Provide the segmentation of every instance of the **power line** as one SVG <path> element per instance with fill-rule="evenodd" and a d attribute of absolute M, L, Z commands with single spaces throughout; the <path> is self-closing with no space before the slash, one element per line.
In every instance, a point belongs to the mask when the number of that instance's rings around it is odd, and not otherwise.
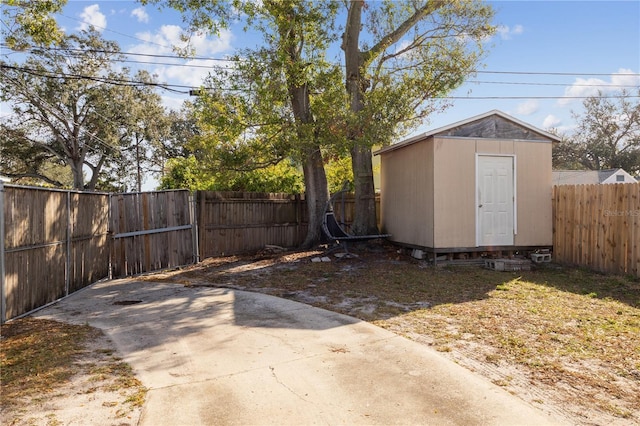
<path fill-rule="evenodd" d="M 113 150 L 114 151 L 119 150 L 120 147 L 115 146 L 111 145 L 98 136 L 92 133 L 88 133 L 89 138 L 94 140 L 100 145 L 109 150 Z M 51 103 L 44 99 L 40 96 L 36 94 L 32 94 L 35 98 L 39 100 L 42 104 L 46 105 L 51 109 L 55 109 Z M 82 128 L 83 126 L 74 120 L 73 119 L 69 121 L 74 125 Z M 95 147 L 90 146 L 87 148 L 96 150 Z M 107 119 L 108 118 L 101 115 L 99 115 L 103 118 Z M 105 155 L 109 155 L 106 152 Z"/>
<path fill-rule="evenodd" d="M 189 94 L 195 90 L 212 91 L 235 92 L 253 92 L 248 89 L 210 88 L 198 88 L 191 86 L 166 83 L 157 83 L 145 81 L 89 76 L 78 74 L 57 74 L 48 72 L 44 72 L 26 67 L 16 67 L 0 63 L 0 68 L 11 69 L 16 71 L 23 72 L 40 77 L 56 79 L 56 78 L 81 79 L 85 79 L 102 83 L 126 86 L 147 86 L 154 87 L 180 94 Z M 452 96 L 436 97 L 432 99 L 459 100 L 509 100 L 536 99 L 540 100 L 545 99 L 585 99 L 592 96 L 570 96 L 561 95 L 557 96 Z M 606 98 L 616 99 L 625 98 L 640 98 L 640 95 L 628 95 L 614 95 L 606 96 Z M 484 83 L 512 84 L 508 82 L 486 82 Z M 585 85 L 589 87 L 600 87 L 597 85 Z M 615 87 L 617 86 L 603 85 L 603 87 Z M 624 87 L 635 87 L 633 86 L 621 86 Z"/>
<path fill-rule="evenodd" d="M 536 75 L 581 77 L 588 76 L 602 76 L 609 77 L 613 76 L 630 77 L 640 77 L 640 73 L 610 73 L 588 72 L 566 72 L 544 71 L 521 71 L 499 70 L 466 70 L 470 73 L 486 74 L 523 75 Z M 238 59 L 199 56 L 186 57 L 175 55 L 114 51 L 97 49 L 92 51 L 97 53 L 112 54 L 119 54 L 127 56 L 131 56 L 185 60 L 193 60 L 212 61 L 236 63 Z M 50 47 L 46 47 L 44 50 L 76 52 L 86 52 L 82 49 Z M 31 50 L 43 50 L 40 48 L 32 47 Z M 2 47 L 9 48 L 6 44 L 1 44 Z M 140 62 L 143 63 L 153 63 L 151 62 Z M 149 42 L 151 45 L 156 43 Z M 158 45 L 166 48 L 167 46 Z M 138 39 L 142 41 L 147 42 L 141 39 Z"/>
<path fill-rule="evenodd" d="M 125 86 L 146 86 L 155 87 L 181 94 L 185 94 L 189 91 L 180 91 L 172 88 L 177 87 L 185 89 L 193 89 L 193 87 L 182 85 L 157 83 L 145 81 L 140 81 L 125 79 L 112 78 L 91 76 L 79 74 L 56 73 L 45 71 L 43 72 L 35 69 L 24 67 L 16 67 L 9 65 L 0 63 L 0 69 L 9 69 L 20 72 L 39 77 L 55 79 L 89 80 L 101 83 Z"/>
<path fill-rule="evenodd" d="M 228 58 L 221 58 L 197 56 L 186 56 L 163 54 L 159 54 L 135 52 L 125 52 L 118 50 L 96 49 L 91 49 L 92 52 L 107 54 L 115 54 L 129 56 L 138 56 L 158 58 L 163 58 L 183 60 L 198 60 L 209 61 L 232 62 L 236 62 L 236 60 Z M 82 53 L 87 51 L 86 49 L 72 48 L 65 48 L 50 46 L 45 47 L 30 47 L 29 51 L 40 51 L 44 50 L 51 51 L 77 52 Z M 0 46 L 19 52 L 20 52 L 3 43 Z M 148 42 L 152 45 L 156 43 Z"/>
<path fill-rule="evenodd" d="M 440 98 L 432 98 L 435 99 L 458 100 L 530 100 L 528 99 L 541 100 L 566 99 L 586 99 L 594 96 L 584 95 L 586 96 L 470 96 L 466 97 L 462 96 L 448 96 Z M 640 95 L 611 95 L 609 96 L 603 96 L 603 98 L 608 99 L 637 98 L 640 98 Z"/>
<path fill-rule="evenodd" d="M 610 84 L 605 82 L 600 84 L 586 84 L 576 83 L 572 84 L 562 83 L 548 83 L 526 82 L 517 82 L 495 81 L 467 80 L 467 83 L 489 84 L 502 85 L 513 85 L 536 86 L 565 86 L 580 87 L 596 87 L 619 88 L 633 88 L 640 87 L 640 85 L 628 85 Z"/>
<path fill-rule="evenodd" d="M 544 72 L 522 71 L 504 71 L 482 70 L 472 70 L 471 72 L 482 74 L 499 74 L 522 75 L 544 75 L 567 76 L 619 76 L 640 77 L 640 73 L 591 73 L 559 72 Z"/>
<path fill-rule="evenodd" d="M 172 47 L 164 45 L 147 40 L 116 31 L 99 25 L 90 24 L 83 20 L 77 18 L 71 17 L 61 13 L 57 13 L 61 16 L 65 18 L 79 22 L 83 24 L 92 26 L 98 29 L 116 34 L 125 37 L 135 40 L 154 45 L 168 49 L 172 49 Z"/>
<path fill-rule="evenodd" d="M 481 84 L 504 85 L 539 86 L 558 86 L 616 88 L 633 88 L 640 87 L 640 85 L 628 84 L 614 84 L 605 82 L 599 83 L 568 83 L 536 82 L 484 81 L 486 80 L 466 80 L 467 83 Z M 157 66 L 163 66 L 189 68 L 214 70 L 227 69 L 226 67 L 214 65 L 204 65 L 150 61 L 139 61 L 127 59 L 112 59 L 112 61 L 118 62 Z M 138 53 L 124 53 L 124 55 L 158 58 L 185 59 L 177 56 L 169 55 Z M 185 89 L 193 89 L 192 86 L 165 84 L 156 84 L 160 87 L 169 90 L 169 87 L 175 87 Z M 517 75 L 527 74 L 534 75 L 546 74 L 553 75 L 575 75 L 566 73 L 546 73 L 524 72 L 517 72 Z M 233 60 L 220 58 L 206 58 L 202 57 L 195 59 L 204 60 L 209 60 L 233 62 Z M 626 73 L 618 74 L 599 74 L 609 76 L 613 75 L 628 76 L 640 76 L 640 74 Z M 487 73 L 506 74 L 512 73 L 505 71 L 486 71 Z M 83 52 L 81 49 L 59 49 L 55 48 L 51 50 L 65 50 Z M 118 53 L 114 51 L 99 50 L 95 51 L 99 53 Z M 587 75 L 599 75 L 597 74 L 584 74 Z"/>

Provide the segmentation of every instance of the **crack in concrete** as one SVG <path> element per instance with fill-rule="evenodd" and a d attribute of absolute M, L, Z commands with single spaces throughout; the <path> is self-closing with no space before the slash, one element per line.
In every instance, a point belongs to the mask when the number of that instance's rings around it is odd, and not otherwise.
<path fill-rule="evenodd" d="M 271 366 L 269 366 L 272 375 L 276 381 L 276 382 L 282 386 L 294 395 L 296 396 L 303 401 L 308 402 L 312 402 L 307 399 L 303 397 L 292 389 L 279 379 L 275 371 L 275 367 Z"/>

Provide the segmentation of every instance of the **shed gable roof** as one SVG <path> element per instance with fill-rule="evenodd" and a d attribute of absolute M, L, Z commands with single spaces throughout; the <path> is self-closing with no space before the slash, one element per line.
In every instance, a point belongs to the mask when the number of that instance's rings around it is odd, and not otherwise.
<path fill-rule="evenodd" d="M 384 148 L 375 153 L 378 154 L 407 146 L 432 136 L 465 137 L 473 138 L 504 139 L 547 142 L 560 141 L 560 138 L 554 135 L 508 115 L 498 110 L 493 110 L 486 113 L 439 128 L 433 130 L 402 141 Z"/>

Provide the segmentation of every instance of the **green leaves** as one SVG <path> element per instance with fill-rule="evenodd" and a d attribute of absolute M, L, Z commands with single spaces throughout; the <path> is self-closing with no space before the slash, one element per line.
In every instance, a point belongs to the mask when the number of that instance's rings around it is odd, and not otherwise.
<path fill-rule="evenodd" d="M 238 191 L 253 192 L 281 192 L 295 194 L 302 192 L 304 188 L 301 172 L 289 162 L 285 161 L 259 169 L 240 171 L 215 168 L 205 162 L 199 161 L 193 156 L 170 159 L 167 163 L 167 173 L 162 177 L 160 189 L 186 188 L 192 190 Z"/>
<path fill-rule="evenodd" d="M 3 21 L 2 34 L 7 45 L 13 50 L 21 50 L 33 44 L 41 45 L 58 44 L 63 40 L 63 34 L 52 15 L 61 11 L 67 0 L 4 0 L 2 10 Z"/>
<path fill-rule="evenodd" d="M 640 91 L 635 95 L 629 91 L 624 90 L 618 93 L 618 99 L 614 100 L 601 93 L 597 96 L 585 99 L 583 103 L 584 110 L 582 114 L 573 114 L 578 124 L 576 130 L 571 134 L 564 137 L 562 143 L 554 147 L 554 167 L 561 168 L 584 168 L 594 170 L 614 168 L 622 168 L 632 174 L 640 174 L 640 103 L 638 99 Z"/>
<path fill-rule="evenodd" d="M 94 190 L 103 174 L 122 182 L 136 180 L 140 183 L 143 164 L 152 139 L 161 138 L 159 131 L 166 125 L 159 97 L 143 82 L 152 83 L 152 78 L 144 72 L 135 77 L 143 84 L 126 84 L 131 78 L 127 69 L 114 69 L 111 64 L 119 57 L 117 44 L 102 40 L 97 32 L 90 31 L 64 38 L 57 49 L 34 49 L 24 64 L 3 64 L 3 72 L 0 76 L 0 87 L 6 101 L 11 103 L 14 114 L 2 123 L 14 135 L 23 135 L 6 140 L 15 161 L 10 173 L 15 176 L 39 177 L 50 184 L 63 185 L 62 179 L 53 180 L 39 168 L 26 170 L 23 165 L 32 161 L 29 153 L 32 149 L 43 153 L 53 161 L 66 165 L 73 174 L 73 188 Z"/>
<path fill-rule="evenodd" d="M 440 99 L 464 82 L 467 77 L 472 74 L 484 54 L 485 42 L 495 33 L 495 27 L 490 24 L 494 13 L 489 5 L 478 1 L 418 2 L 381 1 L 370 5 L 362 11 L 364 24 L 360 38 L 366 38 L 369 48 L 361 47 L 363 62 L 360 71 L 362 104 L 360 109 L 351 121 L 355 127 L 364 125 L 369 128 L 351 132 L 355 135 L 362 135 L 356 142 L 369 146 L 385 145 L 422 122 L 431 113 L 448 105 Z"/>

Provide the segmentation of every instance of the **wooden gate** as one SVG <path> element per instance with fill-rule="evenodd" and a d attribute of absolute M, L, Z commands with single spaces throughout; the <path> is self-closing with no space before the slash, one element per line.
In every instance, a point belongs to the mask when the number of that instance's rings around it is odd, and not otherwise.
<path fill-rule="evenodd" d="M 110 226 L 113 242 L 111 248 L 111 271 L 114 278 L 137 274 L 194 263 L 196 258 L 192 204 L 188 190 L 166 191 L 110 195 Z"/>

